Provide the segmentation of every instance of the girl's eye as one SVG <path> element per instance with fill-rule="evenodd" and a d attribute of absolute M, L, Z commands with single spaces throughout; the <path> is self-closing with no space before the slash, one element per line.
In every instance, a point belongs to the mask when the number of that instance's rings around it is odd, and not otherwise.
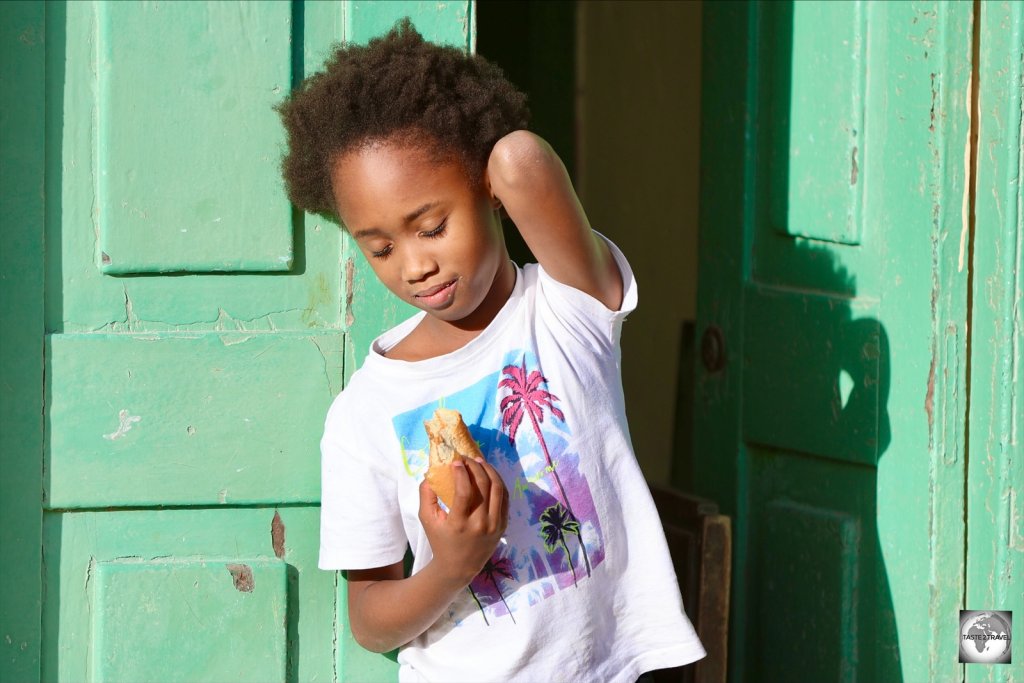
<path fill-rule="evenodd" d="M 370 252 L 374 258 L 381 259 L 386 259 L 390 255 L 392 250 L 392 246 L 388 244 L 384 249 L 377 251 Z"/>
<path fill-rule="evenodd" d="M 438 227 L 430 231 L 421 233 L 421 236 L 428 238 L 436 238 L 442 236 L 446 228 L 447 224 L 447 218 L 445 218 Z"/>

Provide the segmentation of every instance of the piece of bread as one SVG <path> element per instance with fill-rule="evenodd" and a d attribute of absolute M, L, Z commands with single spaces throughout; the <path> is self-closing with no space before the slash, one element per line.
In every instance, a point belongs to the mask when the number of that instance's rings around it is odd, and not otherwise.
<path fill-rule="evenodd" d="M 431 420 L 424 422 L 429 441 L 429 466 L 425 476 L 434 493 L 448 506 L 453 503 L 455 491 L 455 485 L 451 464 L 457 458 L 483 458 L 482 454 L 467 428 L 459 411 L 439 407 Z"/>

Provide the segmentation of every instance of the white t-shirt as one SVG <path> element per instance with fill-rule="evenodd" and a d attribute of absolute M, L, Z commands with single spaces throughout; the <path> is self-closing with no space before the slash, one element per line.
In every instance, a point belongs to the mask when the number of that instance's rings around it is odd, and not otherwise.
<path fill-rule="evenodd" d="M 360 569 L 389 565 L 402 560 L 409 542 L 415 556 L 413 574 L 430 562 L 431 549 L 418 519 L 418 488 L 428 463 L 428 443 L 423 424 L 439 405 L 459 410 L 489 463 L 500 473 L 510 495 L 509 524 L 491 561 L 432 627 L 399 650 L 399 681 L 487 681 L 632 683 L 644 671 L 680 666 L 704 657 L 705 651 L 685 613 L 660 520 L 630 443 L 621 384 L 619 339 L 623 318 L 636 307 L 637 287 L 625 257 L 609 242 L 623 279 L 624 298 L 620 311 L 610 311 L 589 295 L 554 280 L 536 263 L 518 269 L 514 292 L 488 327 L 469 343 L 450 354 L 412 363 L 380 355 L 412 331 L 425 314 L 421 312 L 377 338 L 367 359 L 329 409 L 322 441 L 321 569 Z"/>

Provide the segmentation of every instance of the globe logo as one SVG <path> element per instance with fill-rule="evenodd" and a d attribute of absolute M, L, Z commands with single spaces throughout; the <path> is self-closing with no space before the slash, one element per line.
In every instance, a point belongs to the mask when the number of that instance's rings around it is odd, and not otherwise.
<path fill-rule="evenodd" d="M 1008 611 L 978 611 L 962 610 L 960 624 L 960 663 L 1011 663 L 1011 637 L 1012 613 Z"/>

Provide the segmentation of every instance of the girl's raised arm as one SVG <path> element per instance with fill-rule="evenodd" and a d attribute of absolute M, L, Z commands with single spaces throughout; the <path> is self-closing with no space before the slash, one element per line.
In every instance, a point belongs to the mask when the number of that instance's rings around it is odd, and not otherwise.
<path fill-rule="evenodd" d="M 517 130 L 503 137 L 495 145 L 488 160 L 487 175 L 491 194 L 500 200 L 528 246 L 548 274 L 557 281 L 590 294 L 610 310 L 616 310 L 621 306 L 623 291 L 621 275 L 607 246 L 592 230 L 562 161 L 546 141 L 529 131 Z"/>

